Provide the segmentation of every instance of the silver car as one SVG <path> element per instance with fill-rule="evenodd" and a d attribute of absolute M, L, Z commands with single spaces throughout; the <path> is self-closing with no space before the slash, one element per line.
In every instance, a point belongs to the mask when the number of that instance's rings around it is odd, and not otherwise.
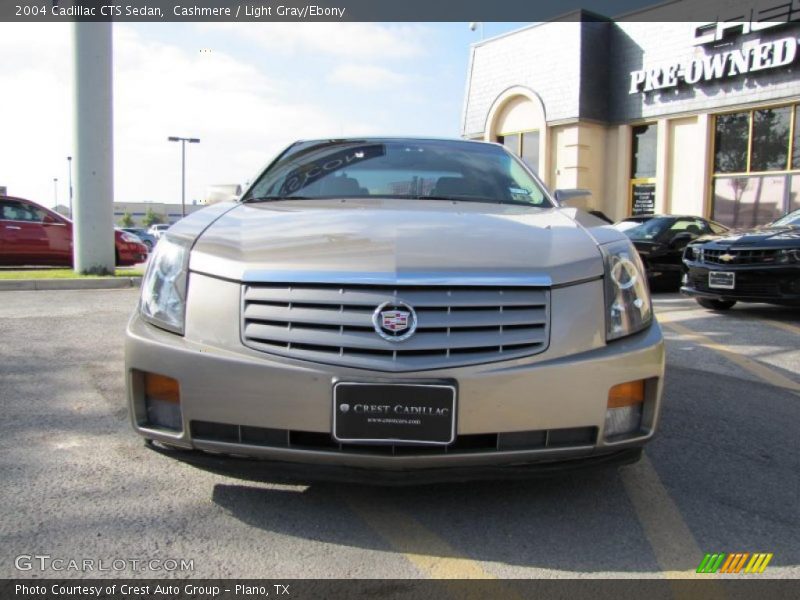
<path fill-rule="evenodd" d="M 634 462 L 657 427 L 664 370 L 663 336 L 654 318 L 642 263 L 627 237 L 591 215 L 560 206 L 524 163 L 498 145 L 465 140 L 384 139 L 309 140 L 291 145 L 269 165 L 238 202 L 213 205 L 180 221 L 164 234 L 151 259 L 142 284 L 141 300 L 127 328 L 126 377 L 133 428 L 157 450 L 204 468 L 264 479 L 357 479 L 390 483 L 526 475 L 557 469 Z"/>
<path fill-rule="evenodd" d="M 165 232 L 170 228 L 169 224 L 158 223 L 151 225 L 147 231 L 147 233 L 154 237 L 156 240 L 160 239 L 164 232 Z"/>

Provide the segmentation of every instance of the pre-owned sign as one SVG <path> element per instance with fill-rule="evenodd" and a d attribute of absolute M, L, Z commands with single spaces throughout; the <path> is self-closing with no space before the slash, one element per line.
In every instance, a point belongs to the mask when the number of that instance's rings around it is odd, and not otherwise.
<path fill-rule="evenodd" d="M 798 38 L 793 37 L 785 38 L 760 44 L 758 41 L 745 43 L 740 48 L 724 52 L 704 56 L 684 61 L 631 72 L 629 94 L 633 94 L 675 87 L 682 83 L 693 85 L 703 81 L 707 82 L 764 70 L 779 68 L 793 63 L 797 55 Z"/>

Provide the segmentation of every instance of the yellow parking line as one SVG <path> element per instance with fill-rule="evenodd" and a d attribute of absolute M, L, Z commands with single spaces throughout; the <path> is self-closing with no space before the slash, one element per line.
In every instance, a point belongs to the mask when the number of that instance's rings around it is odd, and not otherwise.
<path fill-rule="evenodd" d="M 382 504 L 376 507 L 348 493 L 345 499 L 351 508 L 377 533 L 428 577 L 439 579 L 497 579 L 497 577 L 484 570 L 478 562 L 464 556 L 445 541 L 425 527 L 409 515 Z"/>
<path fill-rule="evenodd" d="M 768 319 L 761 319 L 760 321 L 777 328 L 784 330 L 788 332 L 796 335 L 800 335 L 800 327 L 796 326 L 792 324 Z"/>
<path fill-rule="evenodd" d="M 691 340 L 701 346 L 706 347 L 719 353 L 745 370 L 772 385 L 800 393 L 800 383 L 793 380 L 764 365 L 757 361 L 731 350 L 722 344 L 713 341 L 706 336 L 695 332 L 684 326 L 659 316 L 659 321 L 662 325 Z"/>
<path fill-rule="evenodd" d="M 657 562 L 662 571 L 661 576 L 670 580 L 693 579 L 716 579 L 716 574 L 697 574 L 696 569 L 703 555 L 692 533 L 648 457 L 645 454 L 637 464 L 620 469 L 621 480 Z M 676 599 L 682 600 L 696 597 L 696 591 L 676 582 L 671 584 L 673 595 Z M 703 588 L 703 597 L 707 600 L 724 600 L 727 596 L 718 585 L 714 584 Z"/>
<path fill-rule="evenodd" d="M 620 474 L 625 490 L 633 505 L 638 519 L 665 577 L 670 578 L 684 578 L 698 576 L 695 572 L 698 564 L 703 555 L 689 528 L 659 477 L 649 458 L 645 454 L 636 465 L 620 469 Z"/>
<path fill-rule="evenodd" d="M 494 583 L 489 589 L 477 582 L 465 583 L 464 579 L 479 580 L 495 580 L 499 578 L 485 570 L 478 561 L 469 558 L 460 553 L 443 539 L 425 527 L 411 516 L 388 506 L 384 503 L 377 507 L 352 494 L 346 494 L 344 499 L 351 508 L 366 522 L 368 526 L 385 540 L 428 578 L 446 580 L 441 583 L 451 596 L 460 600 L 484 600 L 495 595 L 512 600 L 523 600 L 523 596 L 516 590 L 503 583 Z"/>

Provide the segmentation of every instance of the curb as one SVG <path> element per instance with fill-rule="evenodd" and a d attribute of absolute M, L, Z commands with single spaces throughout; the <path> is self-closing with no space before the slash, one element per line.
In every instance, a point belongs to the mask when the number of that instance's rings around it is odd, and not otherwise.
<path fill-rule="evenodd" d="M 142 277 L 115 277 L 113 278 L 71 279 L 31 279 L 27 280 L 19 279 L 0 280 L 0 291 L 60 290 L 85 290 L 108 289 L 118 289 L 140 287 Z"/>

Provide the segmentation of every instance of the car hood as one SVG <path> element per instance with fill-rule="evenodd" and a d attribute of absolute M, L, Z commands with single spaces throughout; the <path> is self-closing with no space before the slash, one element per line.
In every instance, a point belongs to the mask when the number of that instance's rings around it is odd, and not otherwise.
<path fill-rule="evenodd" d="M 800 243 L 800 227 L 765 227 L 729 232 L 720 236 L 702 238 L 694 242 L 694 246 L 701 242 L 711 247 L 730 249 L 757 247 L 773 247 L 777 248 L 790 247 L 797 247 Z"/>
<path fill-rule="evenodd" d="M 603 265 L 596 239 L 562 210 L 485 203 L 367 198 L 363 199 L 282 201 L 242 204 L 222 214 L 198 238 L 191 253 L 190 270 L 238 281 L 330 282 L 409 283 L 415 280 L 470 281 L 480 280 L 489 283 L 520 280 L 543 285 L 566 283 L 603 276 Z"/>

